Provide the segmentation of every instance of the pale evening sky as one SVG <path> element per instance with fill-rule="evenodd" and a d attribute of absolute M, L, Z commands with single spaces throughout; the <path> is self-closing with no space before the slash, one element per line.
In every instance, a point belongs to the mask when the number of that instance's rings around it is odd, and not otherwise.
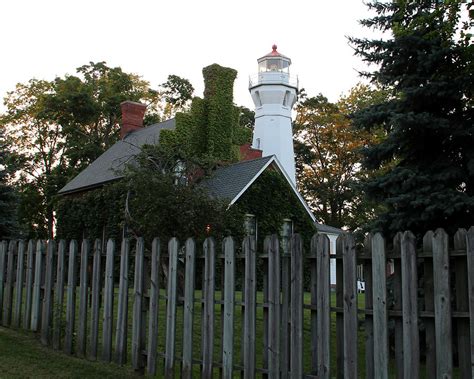
<path fill-rule="evenodd" d="M 299 76 L 300 87 L 304 87 L 310 96 L 321 92 L 333 101 L 361 80 L 355 71 L 366 68 L 348 44 L 346 36 L 368 36 L 372 33 L 358 24 L 358 20 L 370 15 L 362 0 L 315 1 L 295 0 L 252 1 L 182 0 L 167 1 L 149 0 L 83 0 L 79 1 L 51 0 L 17 0 L 0 2 L 0 34 L 2 38 L 2 58 L 0 62 L 0 98 L 4 97 L 7 91 L 13 90 L 17 82 L 25 82 L 31 78 L 52 80 L 56 76 L 75 73 L 75 68 L 91 61 L 105 61 L 111 66 L 121 66 L 123 70 L 141 75 L 155 87 L 164 82 L 170 73 L 190 79 L 200 97 L 203 91 L 202 68 L 213 63 L 235 68 L 238 72 L 234 93 L 236 104 L 254 108 L 248 90 L 248 76 L 256 73 L 257 67 L 256 59 L 269 52 L 273 43 L 278 44 L 278 50 L 292 59 L 291 73 Z"/>

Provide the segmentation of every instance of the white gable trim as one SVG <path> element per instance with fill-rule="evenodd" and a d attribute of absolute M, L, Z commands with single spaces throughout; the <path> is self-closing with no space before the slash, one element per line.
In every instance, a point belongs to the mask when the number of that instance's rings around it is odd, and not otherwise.
<path fill-rule="evenodd" d="M 279 161 L 274 154 L 271 158 L 256 174 L 247 184 L 232 200 L 229 205 L 229 207 L 235 203 L 246 191 L 255 181 L 267 168 L 269 166 L 273 163 L 280 171 L 283 175 L 297 197 L 300 202 L 303 206 L 313 222 L 313 224 L 316 220 L 312 212 L 307 204 L 292 182 Z"/>

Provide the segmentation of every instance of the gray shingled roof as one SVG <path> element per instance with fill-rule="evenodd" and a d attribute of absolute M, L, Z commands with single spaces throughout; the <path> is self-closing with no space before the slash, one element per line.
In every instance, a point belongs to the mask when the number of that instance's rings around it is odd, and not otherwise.
<path fill-rule="evenodd" d="M 146 144 L 158 144 L 160 133 L 163 129 L 171 130 L 175 129 L 175 119 L 171 119 L 136 131 L 127 135 L 124 139 L 117 142 L 100 156 L 59 191 L 59 194 L 65 194 L 84 190 L 99 186 L 103 184 L 122 177 L 122 171 L 127 163 L 131 162 L 140 151 L 140 147 Z"/>
<path fill-rule="evenodd" d="M 248 185 L 273 157 L 273 155 L 261 158 L 240 162 L 215 170 L 210 178 L 206 179 L 202 182 L 202 186 L 207 189 L 211 196 L 221 199 L 226 199 L 232 202 L 240 192 Z"/>

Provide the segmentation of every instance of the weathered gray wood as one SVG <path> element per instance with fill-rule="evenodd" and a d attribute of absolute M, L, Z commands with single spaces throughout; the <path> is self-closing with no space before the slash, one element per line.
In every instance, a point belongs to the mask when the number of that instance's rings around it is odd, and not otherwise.
<path fill-rule="evenodd" d="M 43 256 L 45 249 L 45 245 L 44 241 L 38 240 L 36 245 L 35 270 L 33 289 L 32 303 L 31 324 L 31 329 L 34 331 L 38 331 L 40 326 L 41 312 L 41 288 L 43 272 L 42 273 L 43 261 Z"/>
<path fill-rule="evenodd" d="M 262 379 L 267 379 L 268 377 L 267 372 L 269 368 L 269 355 L 270 351 L 269 346 L 269 336 L 271 328 L 271 325 L 269 325 L 269 306 L 262 308 L 263 317 L 262 324 L 263 350 L 262 348 L 262 368 L 267 371 L 262 374 Z M 270 236 L 266 236 L 264 240 L 263 246 L 263 250 L 265 253 L 262 258 L 262 268 L 263 296 L 263 304 L 269 304 L 269 282 L 268 259 L 268 252 L 270 248 L 271 241 Z"/>
<path fill-rule="evenodd" d="M 174 378 L 175 356 L 176 319 L 177 284 L 177 272 L 179 244 L 177 238 L 172 238 L 169 242 L 168 246 L 169 264 L 167 294 L 166 334 L 165 349 L 165 378 L 169 379 Z"/>
<path fill-rule="evenodd" d="M 104 304 L 103 315 L 102 356 L 102 360 L 110 362 L 112 358 L 112 344 L 113 322 L 114 287 L 114 270 L 115 248 L 115 241 L 111 239 L 107 240 L 106 255 L 106 262 L 104 282 Z"/>
<path fill-rule="evenodd" d="M 89 357 L 93 360 L 97 359 L 98 347 L 99 321 L 100 300 L 101 280 L 101 258 L 102 242 L 100 239 L 96 239 L 94 245 L 93 259 L 92 278 L 91 299 L 92 297 L 91 306 L 91 323 L 90 346 Z"/>
<path fill-rule="evenodd" d="M 85 239 L 82 241 L 81 252 L 80 277 L 79 300 L 79 315 L 77 337 L 77 355 L 84 357 L 86 353 L 87 331 L 88 295 L 88 261 L 90 248 L 89 241 Z"/>
<path fill-rule="evenodd" d="M 225 280 L 224 289 L 224 309 L 223 332 L 223 353 L 222 357 L 223 373 L 223 378 L 233 378 L 233 353 L 234 331 L 234 318 L 235 296 L 235 247 L 232 237 L 226 237 L 224 241 L 224 254 L 225 258 L 224 273 Z"/>
<path fill-rule="evenodd" d="M 395 317 L 395 351 L 396 373 L 396 378 L 400 379 L 404 378 L 404 374 L 403 369 L 404 365 L 403 338 L 403 323 L 401 317 Z M 393 287 L 394 304 L 393 306 L 394 310 L 401 311 L 402 309 L 402 287 L 401 264 L 401 259 L 395 259 L 394 262 Z M 399 257 L 401 257 L 401 249 L 402 233 L 400 232 L 395 235 L 393 242 L 395 254 Z"/>
<path fill-rule="evenodd" d="M 281 258 L 282 278 L 281 276 L 282 292 L 281 319 L 281 352 L 280 356 L 281 362 L 280 366 L 281 372 L 281 378 L 285 379 L 289 377 L 290 364 L 289 366 L 290 359 L 289 355 L 290 349 L 290 334 L 289 321 L 290 299 L 290 260 L 291 258 L 290 249 L 292 230 L 292 220 L 286 219 L 282 225 L 281 236 L 281 243 L 282 253 Z"/>
<path fill-rule="evenodd" d="M 53 296 L 52 292 L 54 280 L 54 273 L 53 269 L 54 261 L 54 257 L 56 250 L 56 242 L 53 240 L 49 240 L 47 247 L 45 276 L 44 287 L 44 294 L 42 307 L 41 328 L 41 343 L 44 345 L 49 345 L 51 338 L 51 332 L 53 309 Z"/>
<path fill-rule="evenodd" d="M 250 379 L 255 378 L 256 358 L 255 342 L 256 320 L 256 241 L 254 236 L 247 236 L 243 242 L 243 251 L 245 258 L 245 270 L 244 315 L 243 350 L 244 377 Z"/>
<path fill-rule="evenodd" d="M 357 306 L 357 289 L 356 266 L 356 254 L 354 237 L 350 234 L 346 234 L 343 240 L 343 273 L 344 277 L 343 290 L 344 334 L 344 376 L 346 379 L 353 378 L 357 378 L 358 373 L 357 366 L 357 335 L 358 329 Z M 374 318 L 374 330 L 375 328 L 375 316 Z"/>
<path fill-rule="evenodd" d="M 291 375 L 292 378 L 301 378 L 303 375 L 303 250 L 301 237 L 296 233 L 291 239 L 291 314 L 291 333 L 290 337 L 291 341 L 290 363 Z"/>
<path fill-rule="evenodd" d="M 149 313 L 147 359 L 147 374 L 155 376 L 157 370 L 156 363 L 158 336 L 158 310 L 159 303 L 160 257 L 160 242 L 158 238 L 154 238 L 152 245 L 151 270 L 151 280 L 149 304 Z"/>
<path fill-rule="evenodd" d="M 317 259 L 312 258 L 317 256 L 318 235 L 314 234 L 311 239 L 310 248 L 310 254 L 311 258 L 307 261 L 310 267 L 310 293 L 311 299 L 310 322 L 310 338 L 311 360 L 311 370 L 310 374 L 316 376 L 318 372 L 318 333 L 317 329 L 318 319 L 317 305 L 318 305 L 317 292 L 319 281 L 324 278 L 318 277 L 318 272 Z"/>
<path fill-rule="evenodd" d="M 192 378 L 193 340 L 193 325 L 194 303 L 195 270 L 195 241 L 191 238 L 186 241 L 185 254 L 185 274 L 184 297 L 183 333 L 182 371 L 181 376 L 183 378 Z"/>
<path fill-rule="evenodd" d="M 459 318 L 456 321 L 457 327 L 458 365 L 461 378 L 466 379 L 471 378 L 472 370 L 471 361 L 469 319 Z M 467 259 L 464 257 L 456 257 L 454 262 L 455 266 L 456 309 L 456 311 L 468 312 L 469 308 L 467 266 Z M 467 233 L 465 229 L 459 229 L 454 236 L 454 250 L 466 250 L 466 237 Z"/>
<path fill-rule="evenodd" d="M 474 378 L 474 227 L 471 227 L 468 232 L 466 238 L 467 267 L 468 287 L 469 309 L 470 335 L 470 342 L 471 364 L 472 377 Z"/>
<path fill-rule="evenodd" d="M 28 330 L 31 324 L 31 318 L 32 296 L 33 289 L 34 271 L 34 263 L 35 247 L 35 243 L 32 239 L 28 243 L 28 248 L 26 264 L 26 275 L 25 302 L 25 306 L 23 320 L 23 329 Z M 1 256 L 0 258 L 0 266 L 1 264 Z M 0 252 L 1 255 L 1 249 Z"/>
<path fill-rule="evenodd" d="M 23 295 L 24 273 L 24 258 L 26 245 L 24 240 L 20 240 L 18 244 L 18 248 L 17 263 L 16 272 L 15 295 L 15 307 L 13 317 L 13 327 L 19 328 L 20 326 L 22 306 L 23 302 Z"/>
<path fill-rule="evenodd" d="M 117 313 L 117 320 L 115 346 L 116 362 L 121 365 L 126 364 L 127 358 L 127 341 L 128 319 L 128 275 L 129 259 L 130 243 L 129 239 L 124 238 L 121 245 L 120 275 L 119 282 L 118 304 Z"/>
<path fill-rule="evenodd" d="M 434 312 L 434 294 L 433 273 L 432 244 L 433 232 L 428 230 L 423 239 L 423 253 L 430 253 L 431 257 L 429 258 L 425 258 L 423 264 L 424 272 L 424 276 L 423 280 L 424 284 L 424 310 L 428 312 Z M 425 350 L 426 362 L 425 360 L 426 374 L 426 378 L 434 378 L 436 375 L 436 352 L 435 329 L 434 318 L 426 318 L 423 320 L 425 327 Z"/>
<path fill-rule="evenodd" d="M 63 311 L 64 292 L 65 272 L 65 262 L 66 240 L 60 240 L 58 246 L 57 263 L 56 280 L 54 298 L 54 306 L 53 335 L 53 349 L 59 349 L 62 335 Z"/>
<path fill-rule="evenodd" d="M 77 282 L 76 265 L 78 250 L 78 244 L 76 240 L 71 240 L 69 245 L 68 264 L 68 280 L 67 289 L 66 312 L 66 324 L 64 346 L 64 351 L 68 354 L 72 354 L 73 350 L 73 346 L 75 326 L 76 297 L 76 288 Z"/>
<path fill-rule="evenodd" d="M 344 379 L 344 317 L 342 313 L 336 313 L 336 369 L 337 379 Z M 343 268 L 343 263 L 341 258 L 336 259 L 336 307 L 343 308 L 344 301 L 343 294 L 344 283 Z M 343 245 L 344 235 L 338 235 L 336 246 L 336 252 L 337 256 L 341 257 L 343 253 Z"/>
<path fill-rule="evenodd" d="M 436 349 L 437 377 L 444 378 L 448 378 L 452 377 L 453 366 L 452 357 L 452 336 L 450 290 L 450 277 L 448 245 L 448 236 L 443 229 L 437 229 L 433 236 L 433 262 L 435 317 Z"/>
<path fill-rule="evenodd" d="M 2 322 L 3 326 L 9 326 L 11 322 L 13 302 L 13 294 L 14 284 L 13 286 L 15 268 L 14 264 L 17 251 L 17 245 L 16 241 L 10 241 L 8 248 L 8 255 L 7 268 L 4 299 L 3 308 L 3 317 Z"/>
<path fill-rule="evenodd" d="M 316 263 L 318 284 L 316 290 L 316 304 L 317 308 L 316 327 L 316 333 L 317 339 L 311 343 L 317 345 L 317 374 L 320 379 L 328 379 L 330 376 L 330 333 L 331 329 L 330 308 L 330 253 L 330 243 L 329 239 L 326 235 L 320 234 L 313 237 L 312 248 L 316 250 L 311 253 L 316 255 Z"/>
<path fill-rule="evenodd" d="M 144 362 L 142 353 L 144 341 L 142 341 L 142 328 L 144 327 L 144 323 L 142 310 L 143 306 L 144 286 L 144 241 L 142 237 L 137 239 L 135 257 L 134 286 L 134 299 L 133 308 L 132 331 L 132 367 L 136 370 L 141 370 L 144 366 Z"/>
<path fill-rule="evenodd" d="M 371 238 L 372 262 L 372 278 L 377 285 L 372 289 L 373 293 L 373 323 L 374 345 L 374 374 L 376 378 L 388 378 L 388 358 L 387 313 L 386 275 L 386 256 L 385 241 L 381 234 L 377 233 Z"/>
<path fill-rule="evenodd" d="M 0 245 L 0 320 L 3 316 L 3 310 L 4 290 L 5 280 L 6 262 L 6 258 L 8 249 L 8 245 L 6 241 L 2 241 Z"/>
<path fill-rule="evenodd" d="M 204 283 L 203 294 L 204 302 L 203 306 L 202 341 L 202 377 L 205 379 L 213 378 L 213 365 L 214 331 L 214 322 L 215 310 L 214 306 L 215 292 L 215 241 L 212 237 L 206 239 L 203 246 L 204 254 Z"/>
<path fill-rule="evenodd" d="M 363 266 L 363 271 L 365 286 L 365 308 L 368 310 L 373 310 L 373 285 L 371 252 L 372 250 L 372 234 L 366 234 L 364 242 L 364 254 L 365 258 Z M 374 370 L 374 341 L 373 318 L 371 314 L 366 313 L 364 322 L 365 336 L 366 341 L 365 346 L 365 354 L 366 376 L 367 379 L 375 379 Z"/>
<path fill-rule="evenodd" d="M 280 270 L 280 260 L 279 241 L 277 235 L 272 235 L 268 253 L 268 267 L 269 289 L 269 310 L 268 319 L 270 328 L 269 333 L 269 377 L 278 377 L 280 372 L 280 318 L 281 307 L 280 306 L 280 293 L 281 289 Z"/>

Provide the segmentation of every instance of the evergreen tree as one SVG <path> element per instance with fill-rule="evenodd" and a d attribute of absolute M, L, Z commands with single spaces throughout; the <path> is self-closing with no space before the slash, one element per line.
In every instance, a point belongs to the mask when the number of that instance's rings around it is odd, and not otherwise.
<path fill-rule="evenodd" d="M 392 233 L 398 230 L 410 229 L 416 233 L 442 226 L 450 230 L 474 224 L 474 183 L 473 64 L 474 50 L 469 30 L 473 24 L 468 11 L 471 6 L 458 1 L 425 1 L 409 2 L 400 0 L 391 2 L 371 1 L 369 8 L 376 11 L 376 16 L 362 21 L 363 25 L 378 29 L 391 37 L 387 39 L 369 39 L 350 38 L 357 52 L 367 63 L 377 65 L 377 71 L 363 74 L 371 78 L 372 82 L 388 90 L 391 95 L 389 100 L 355 112 L 354 125 L 371 131 L 382 127 L 386 134 L 383 141 L 364 150 L 365 164 L 370 169 L 378 170 L 377 174 L 365 183 L 365 189 L 370 197 L 383 203 L 385 210 L 372 227 Z"/>
<path fill-rule="evenodd" d="M 0 240 L 13 237 L 16 230 L 16 198 L 14 188 L 8 183 L 10 168 L 11 170 L 11 157 L 3 137 L 3 129 L 0 127 Z"/>

